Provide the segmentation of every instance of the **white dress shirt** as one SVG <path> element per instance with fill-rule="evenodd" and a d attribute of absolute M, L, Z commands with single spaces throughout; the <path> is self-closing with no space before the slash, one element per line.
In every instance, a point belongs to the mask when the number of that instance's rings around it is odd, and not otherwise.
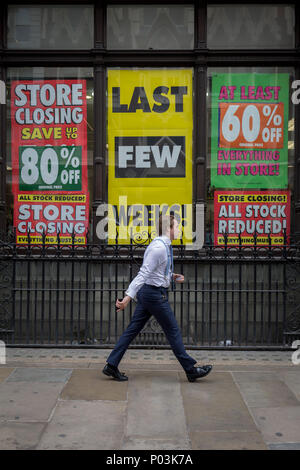
<path fill-rule="evenodd" d="M 170 284 L 172 274 L 170 265 L 169 273 L 166 275 L 166 271 L 168 260 L 168 256 L 166 248 L 168 249 L 171 244 L 171 240 L 167 236 L 163 235 L 164 236 L 157 237 L 150 243 L 145 252 L 144 256 L 143 263 L 136 277 L 132 281 L 127 289 L 126 294 L 132 298 L 134 298 L 141 287 L 145 284 L 156 286 L 161 286 L 167 288 Z M 161 240 L 164 240 L 163 244 Z"/>

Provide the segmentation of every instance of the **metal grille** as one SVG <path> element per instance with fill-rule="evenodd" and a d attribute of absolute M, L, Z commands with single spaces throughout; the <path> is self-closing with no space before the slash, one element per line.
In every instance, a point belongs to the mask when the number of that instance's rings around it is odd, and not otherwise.
<path fill-rule="evenodd" d="M 126 328 L 134 311 L 134 302 L 124 311 L 117 313 L 115 307 L 115 298 L 122 298 L 131 280 L 137 273 L 142 262 L 145 246 L 140 244 L 122 245 L 89 244 L 85 246 L 31 245 L 21 246 L 11 242 L 0 242 L 0 335 L 8 344 L 58 346 L 111 347 Z M 300 276 L 300 246 L 294 242 L 281 247 L 216 247 L 208 244 L 198 251 L 187 251 L 182 245 L 174 248 L 175 272 L 185 274 L 186 283 L 177 285 L 176 290 L 169 292 L 169 299 L 182 333 L 185 345 L 190 348 L 209 348 L 286 347 L 295 338 L 300 338 L 300 296 L 299 292 Z M 167 339 L 153 316 L 132 344 L 136 347 L 168 347 Z"/>

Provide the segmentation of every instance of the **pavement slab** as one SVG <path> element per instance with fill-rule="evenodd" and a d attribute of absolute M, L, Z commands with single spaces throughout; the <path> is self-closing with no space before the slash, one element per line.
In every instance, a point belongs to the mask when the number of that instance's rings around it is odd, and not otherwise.
<path fill-rule="evenodd" d="M 282 370 L 279 374 L 279 378 L 284 381 L 289 388 L 294 394 L 300 403 L 300 365 L 296 366 L 291 370 Z"/>
<path fill-rule="evenodd" d="M 17 368 L 12 372 L 6 382 L 26 382 L 55 383 L 63 383 L 67 382 L 72 372 L 72 369 L 61 369 L 57 368 L 53 369 L 49 368 L 24 367 L 22 368 Z"/>
<path fill-rule="evenodd" d="M 0 422 L 0 450 L 30 450 L 35 448 L 39 441 L 42 433 L 47 423 L 31 423 L 15 422 L 12 421 L 8 422 Z"/>
<path fill-rule="evenodd" d="M 119 382 L 102 374 L 101 370 L 89 369 L 75 369 L 72 374 L 68 382 L 61 393 L 61 398 L 67 400 L 100 400 L 123 401 L 127 400 L 127 394 L 128 382 Z"/>
<path fill-rule="evenodd" d="M 212 371 L 207 377 L 198 380 L 193 383 L 187 382 L 185 374 L 181 374 L 181 387 L 184 406 L 189 432 L 202 431 L 254 431 L 256 427 L 237 387 L 233 381 L 230 372 L 216 372 Z"/>
<path fill-rule="evenodd" d="M 5 382 L 0 384 L 0 421 L 5 421 L 9 420 L 26 422 L 39 421 L 39 422 L 48 420 L 63 387 L 64 383 L 41 383 L 19 382 Z"/>
<path fill-rule="evenodd" d="M 90 368 L 90 362 L 80 361 L 61 361 L 63 360 L 58 361 L 54 359 L 49 359 L 47 360 L 36 360 L 26 361 L 21 360 L 15 361 L 17 360 L 8 361 L 6 365 L 14 368 L 19 367 L 42 367 L 51 369 L 62 368 L 75 368 L 73 367 L 82 368 Z M 1 366 L 0 369 L 1 371 Z"/>
<path fill-rule="evenodd" d="M 239 384 L 248 383 L 253 381 L 257 382 L 261 382 L 272 381 L 281 380 L 279 377 L 277 372 L 273 370 L 267 370 L 249 371 L 247 367 L 247 371 L 235 371 L 233 374 L 234 380 Z"/>
<path fill-rule="evenodd" d="M 123 442 L 122 446 L 120 450 L 190 450 L 191 446 L 189 440 L 184 438 L 180 439 L 149 439 L 151 438 L 137 439 L 125 438 Z"/>
<path fill-rule="evenodd" d="M 254 372 L 232 372 L 235 381 L 246 403 L 250 408 L 255 407 L 282 407 L 299 405 L 299 402 L 292 391 L 289 388 L 277 375 L 271 372 L 258 373 Z"/>
<path fill-rule="evenodd" d="M 159 371 L 154 372 L 144 371 L 136 371 L 131 373 L 128 389 L 128 399 L 127 422 L 125 433 L 126 439 L 174 439 L 187 440 L 187 431 L 178 375 L 176 372 L 167 372 L 163 373 Z"/>
<path fill-rule="evenodd" d="M 257 408 L 253 408 L 252 411 L 255 421 L 264 438 L 265 442 L 270 443 L 300 443 L 300 405 L 297 406 L 281 407 Z"/>
<path fill-rule="evenodd" d="M 271 450 L 300 450 L 300 442 L 296 443 L 292 443 L 278 444 L 269 444 L 268 447 Z"/>
<path fill-rule="evenodd" d="M 264 442 L 261 433 L 258 431 L 243 431 L 239 430 L 238 432 L 234 431 L 208 431 L 191 431 L 190 436 L 193 450 L 268 450 L 267 446 Z"/>
<path fill-rule="evenodd" d="M 13 372 L 14 368 L 0 368 L 0 383 L 6 380 L 12 372 Z"/>
<path fill-rule="evenodd" d="M 36 449 L 41 450 L 112 450 L 121 448 L 124 430 L 126 404 L 124 402 L 82 401 L 76 400 L 72 401 L 68 400 L 60 400 L 58 403 L 50 423 L 49 422 Z"/>

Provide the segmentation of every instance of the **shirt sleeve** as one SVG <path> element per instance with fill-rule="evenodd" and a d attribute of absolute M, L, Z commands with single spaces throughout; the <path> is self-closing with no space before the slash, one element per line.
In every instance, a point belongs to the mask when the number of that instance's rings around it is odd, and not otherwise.
<path fill-rule="evenodd" d="M 137 275 L 132 281 L 127 289 L 126 294 L 132 298 L 134 298 L 139 290 L 145 282 L 163 261 L 164 261 L 165 249 L 163 246 L 154 246 L 145 254 L 143 263 Z"/>

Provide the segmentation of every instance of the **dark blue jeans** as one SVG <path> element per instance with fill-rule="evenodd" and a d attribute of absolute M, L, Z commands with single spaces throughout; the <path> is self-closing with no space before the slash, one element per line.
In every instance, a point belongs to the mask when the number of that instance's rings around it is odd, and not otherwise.
<path fill-rule="evenodd" d="M 145 325 L 149 318 L 153 315 L 162 328 L 169 342 L 176 357 L 185 371 L 191 370 L 197 361 L 187 354 L 184 347 L 181 334 L 176 320 L 168 301 L 168 292 L 166 288 L 152 286 L 144 284 L 138 292 L 137 297 L 138 303 L 130 323 L 126 330 L 119 339 L 107 360 L 108 363 L 117 367 L 129 345 Z"/>

